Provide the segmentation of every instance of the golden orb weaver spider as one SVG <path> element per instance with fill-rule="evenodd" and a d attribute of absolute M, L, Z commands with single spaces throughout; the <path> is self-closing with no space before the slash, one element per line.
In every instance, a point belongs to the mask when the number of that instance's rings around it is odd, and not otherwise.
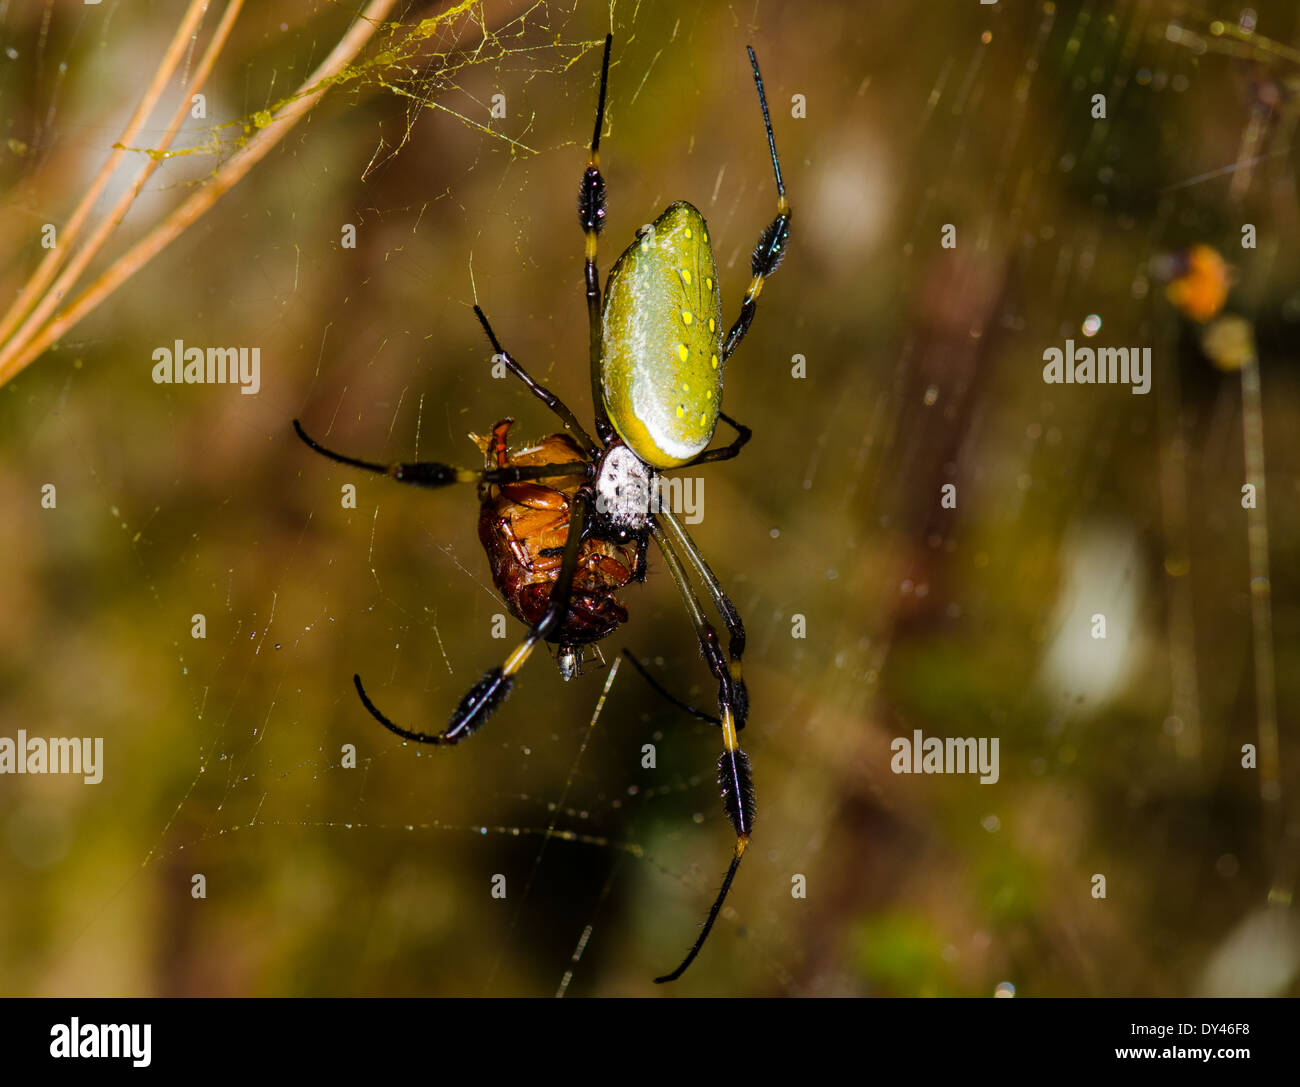
<path fill-rule="evenodd" d="M 474 309 L 497 358 L 563 421 L 566 432 L 512 454 L 506 443 L 510 420 L 498 422 L 490 439 L 479 439 L 487 466 L 477 471 L 435 462 L 380 464 L 339 454 L 311 439 L 295 418 L 294 430 L 309 447 L 329 459 L 416 486 L 438 488 L 459 482 L 479 484 L 480 537 L 492 563 L 494 580 L 514 615 L 530 627 L 527 635 L 501 665 L 490 670 L 464 696 L 442 733 L 429 734 L 397 726 L 374 705 L 357 674 L 353 682 L 364 706 L 384 727 L 406 740 L 437 745 L 455 745 L 480 727 L 510 693 L 516 676 L 540 641 L 555 642 L 565 679 L 575 673 L 581 647 L 607 637 L 628 616 L 613 592 L 645 577 L 648 540 L 655 540 L 691 619 L 703 655 L 718 683 L 717 719 L 670 700 L 721 728 L 723 751 L 717 767 L 723 806 L 736 837 L 734 854 L 701 932 L 679 967 L 655 982 L 675 981 L 696 958 L 720 913 L 750 838 L 755 810 L 751 768 L 737 737 L 748 716 L 748 697 L 740 666 L 746 638 L 741 617 L 681 522 L 666 508 L 652 508 L 659 472 L 731 459 L 748 442 L 752 432 L 721 412 L 723 368 L 751 326 L 761 288 L 783 259 L 791 220 L 763 83 L 753 48 L 748 53 L 762 113 L 778 198 L 777 215 L 761 234 L 751 257 L 751 279 L 737 318 L 723 338 L 717 267 L 704 217 L 686 202 L 673 203 L 619 256 L 602 291 L 597 270 L 597 242 L 604 225 L 607 197 L 598 159 L 613 36 L 605 39 L 596 118 L 587 166 L 580 183 L 578 213 L 586 241 L 584 274 L 589 321 L 589 359 L 596 437 L 592 438 L 564 402 L 534 380 L 501 345 L 481 308 Z M 688 565 L 707 591 L 729 635 L 726 654 L 687 572 Z M 708 449 L 720 418 L 736 432 L 731 444 Z"/>

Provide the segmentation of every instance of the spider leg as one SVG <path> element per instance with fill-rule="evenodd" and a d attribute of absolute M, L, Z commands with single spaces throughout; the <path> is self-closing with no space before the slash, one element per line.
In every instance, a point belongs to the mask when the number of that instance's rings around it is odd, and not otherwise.
<path fill-rule="evenodd" d="M 788 238 L 791 213 L 787 201 L 762 79 L 753 49 L 749 47 L 748 52 L 762 111 L 778 195 L 778 214 L 762 233 L 750 259 L 752 277 L 743 300 L 740 314 L 730 329 L 724 342 L 722 357 L 724 363 L 734 352 L 746 334 L 755 315 L 758 298 L 766 278 L 775 272 L 784 255 Z"/>
<path fill-rule="evenodd" d="M 601 449 L 590 437 L 572 411 L 561 399 L 531 377 L 518 361 L 503 348 L 482 309 L 475 304 L 474 311 L 490 342 L 495 356 L 501 359 L 509 370 L 517 377 L 549 408 L 558 416 L 580 445 L 590 456 L 598 453 Z"/>
<path fill-rule="evenodd" d="M 752 437 L 752 429 L 739 423 L 724 413 L 719 412 L 719 418 L 729 424 L 736 432 L 736 437 L 728 445 L 705 451 L 686 463 L 665 471 L 674 471 L 693 467 L 703 464 L 733 459 Z"/>
<path fill-rule="evenodd" d="M 466 469 L 436 462 L 396 462 L 388 464 L 367 461 L 340 454 L 318 443 L 305 432 L 299 421 L 295 419 L 292 424 L 298 436 L 307 446 L 327 458 L 346 465 L 386 476 L 398 482 L 429 488 L 438 488 L 455 483 L 490 483 L 504 485 L 535 479 L 566 476 L 590 476 L 592 466 L 586 461 L 571 461 L 548 465 L 524 465 L 485 470 Z"/>
<path fill-rule="evenodd" d="M 582 487 L 572 502 L 569 531 L 559 574 L 552 588 L 546 611 L 502 665 L 488 670 L 461 700 L 443 732 L 434 734 L 409 730 L 395 724 L 376 707 L 366 693 L 358 674 L 354 676 L 354 683 L 364 706 L 384 727 L 406 740 L 437 745 L 454 745 L 476 731 L 509 695 L 513 687 L 515 674 L 524 666 L 539 641 L 545 640 L 567 615 L 582 542 L 586 532 L 587 516 L 591 500 L 591 490 Z"/>
<path fill-rule="evenodd" d="M 741 671 L 741 661 L 746 645 L 746 633 L 739 613 L 700 551 L 681 523 L 671 511 L 660 509 L 657 518 L 673 537 L 674 545 L 682 551 L 705 585 L 714 604 L 722 617 L 729 635 L 729 670 L 736 695 L 737 705 L 738 727 L 743 727 L 748 709 L 748 697 Z"/>
<path fill-rule="evenodd" d="M 680 977 L 696 958 L 720 912 L 750 838 L 755 811 L 755 798 L 749 759 L 739 745 L 737 720 L 742 724 L 746 707 L 742 683 L 738 691 L 731 672 L 738 662 L 732 662 L 731 667 L 724 661 L 716 632 L 706 618 L 700 601 L 689 581 L 671 538 L 660 525 L 662 511 L 652 523 L 652 535 L 660 549 L 693 623 L 701 649 L 718 682 L 718 705 L 724 750 L 718 764 L 718 779 L 725 811 L 736 836 L 734 853 L 720 891 L 712 906 L 699 936 L 682 962 L 672 973 L 654 979 L 658 983 L 673 981 Z M 743 628 L 740 637 L 743 649 Z"/>
<path fill-rule="evenodd" d="M 597 265 L 598 237 L 603 228 L 606 212 L 606 185 L 599 168 L 599 145 L 605 110 L 612 35 L 608 34 L 605 40 L 597 112 L 587 166 L 580 183 L 578 203 L 579 220 L 585 236 L 585 257 L 584 274 L 589 323 L 589 358 L 591 387 L 598 438 L 607 445 L 615 436 L 604 406 L 600 367 L 602 347 L 602 296 Z"/>
<path fill-rule="evenodd" d="M 638 672 L 652 689 L 667 701 L 689 715 L 716 726 L 722 725 L 720 719 L 685 702 L 675 696 L 657 679 L 648 670 L 635 656 L 630 650 L 625 648 L 621 653 Z"/>

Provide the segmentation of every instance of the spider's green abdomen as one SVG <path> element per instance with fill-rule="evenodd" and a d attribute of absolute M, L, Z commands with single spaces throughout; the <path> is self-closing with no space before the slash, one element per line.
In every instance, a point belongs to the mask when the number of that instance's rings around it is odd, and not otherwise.
<path fill-rule="evenodd" d="M 689 203 L 670 204 L 652 226 L 626 249 L 611 270 L 604 298 L 601 373 L 604 407 L 618 435 L 642 460 L 660 469 L 681 465 L 703 451 L 711 440 L 719 415 L 722 386 L 720 339 L 721 306 L 716 264 L 703 215 Z"/>

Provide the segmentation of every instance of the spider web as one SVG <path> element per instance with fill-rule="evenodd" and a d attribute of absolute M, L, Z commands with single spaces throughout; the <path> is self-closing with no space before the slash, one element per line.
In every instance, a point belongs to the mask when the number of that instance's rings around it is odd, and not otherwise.
<path fill-rule="evenodd" d="M 1285 423 L 1297 406 L 1294 130 L 1300 25 L 1286 3 L 1227 6 L 1140 1 L 935 5 L 399 4 L 313 112 L 205 217 L 2 392 L 0 487 L 5 498 L 0 733 L 105 736 L 105 781 L 0 778 L 5 993 L 640 995 L 687 950 L 732 848 L 714 780 L 717 732 L 659 700 L 617 654 L 626 645 L 678 696 L 709 709 L 714 689 L 663 563 L 624 597 L 632 617 L 585 676 L 566 684 L 540 649 L 493 720 L 453 751 L 403 745 L 364 714 L 351 675 L 400 724 L 431 731 L 521 636 L 490 584 L 472 488 L 426 493 L 330 464 L 296 442 L 290 419 L 333 448 L 370 460 L 478 461 L 469 436 L 510 415 L 519 442 L 559 428 L 516 381 L 496 380 L 471 305 L 483 305 L 506 347 L 588 421 L 586 322 L 575 198 L 590 133 L 603 34 L 616 34 L 602 161 L 611 199 L 601 269 L 671 200 L 690 199 L 710 221 L 730 321 L 775 197 L 744 47 L 752 42 L 763 65 L 794 216 L 791 248 L 727 377 L 726 411 L 756 430 L 742 457 L 703 472 L 703 521 L 690 530 L 745 617 L 758 820 L 730 902 L 678 993 L 1053 993 L 1296 991 L 1297 938 L 1288 910 L 1297 857 L 1285 816 L 1294 785 L 1296 483 L 1300 452 Z M 41 258 L 40 224 L 61 221 L 117 136 L 181 6 L 0 4 L 0 93 L 11 107 L 0 226 L 21 277 Z M 361 5 L 305 0 L 244 10 L 209 87 L 206 118 L 191 118 L 121 229 L 133 241 L 241 151 L 334 47 Z M 1209 365 L 1163 299 L 1153 259 L 1203 240 L 1239 267 L 1233 306 L 1257 327 L 1264 403 Z M 1041 351 L 1081 331 L 1093 314 L 1098 344 L 1153 344 L 1153 393 L 1044 386 Z M 890 774 L 890 740 L 913 733 L 1001 737 L 1001 782 Z M 262 389 L 154 384 L 151 351 L 175 342 L 261 347 Z M 1262 571 L 1238 496 L 1266 442 L 1269 492 Z M 1271 728 L 1282 748 L 1274 794 L 1238 766 L 1241 743 L 1265 746 Z M 163 131 L 151 118 L 100 202 L 110 203 Z M 1111 620 L 1104 653 L 1077 631 L 1095 611 Z M 213 5 L 172 89 L 193 66 L 222 5 Z M 1258 225 L 1259 253 L 1239 251 L 1241 223 Z M 1092 93 L 1108 96 L 1106 123 L 1088 116 Z M 944 483 L 958 484 L 958 510 L 938 508 Z M 33 498 L 55 481 L 57 511 Z"/>

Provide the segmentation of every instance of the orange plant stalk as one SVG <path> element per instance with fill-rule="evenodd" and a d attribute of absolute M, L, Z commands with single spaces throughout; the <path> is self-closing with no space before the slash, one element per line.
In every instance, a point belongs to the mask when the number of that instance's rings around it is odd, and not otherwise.
<path fill-rule="evenodd" d="M 259 161 L 311 110 L 333 83 L 336 76 L 359 53 L 394 6 L 397 0 L 372 0 L 326 58 L 306 80 L 284 108 L 243 147 L 222 165 L 211 179 L 174 210 L 143 239 L 114 261 L 86 291 L 23 342 L 16 337 L 0 349 L 0 386 L 9 381 L 202 216 Z M 471 6 L 474 0 L 468 0 L 442 17 L 453 15 Z"/>
<path fill-rule="evenodd" d="M 192 0 L 152 80 L 129 119 L 116 145 L 99 170 L 60 234 L 60 244 L 49 250 L 0 322 L 0 343 L 10 339 L 14 328 L 31 306 L 33 301 L 49 284 L 119 162 L 158 102 L 209 4 L 209 0 Z"/>

